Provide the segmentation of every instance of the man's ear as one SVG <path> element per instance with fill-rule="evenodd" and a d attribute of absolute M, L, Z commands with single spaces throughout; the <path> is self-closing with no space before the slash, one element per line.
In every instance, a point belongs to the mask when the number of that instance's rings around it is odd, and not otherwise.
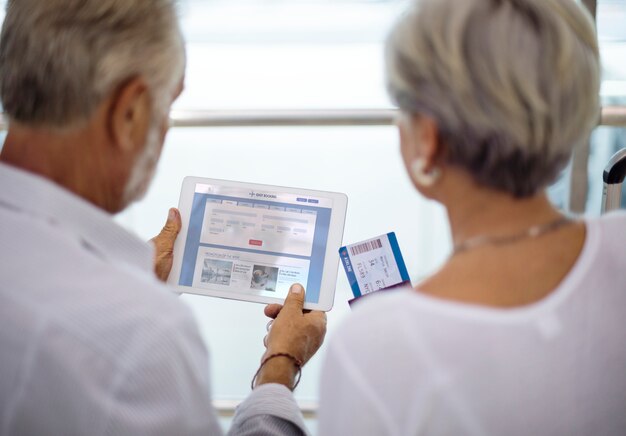
<path fill-rule="evenodd" d="M 117 91 L 113 94 L 110 106 L 109 115 L 109 128 L 112 141 L 119 151 L 123 153 L 133 152 L 140 148 L 145 144 L 148 131 L 150 127 L 152 108 L 151 96 L 146 82 L 141 76 L 137 76 L 128 80 L 118 87 Z"/>

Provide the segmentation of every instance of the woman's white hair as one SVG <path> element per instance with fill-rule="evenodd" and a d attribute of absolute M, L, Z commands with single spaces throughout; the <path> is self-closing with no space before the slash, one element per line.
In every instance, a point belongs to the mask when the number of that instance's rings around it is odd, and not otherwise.
<path fill-rule="evenodd" d="M 9 0 L 0 40 L 0 95 L 5 113 L 9 119 L 28 125 L 66 128 L 86 120 L 106 97 L 125 81 L 136 76 L 144 76 L 148 82 L 156 112 L 167 110 L 167 97 L 172 95 L 184 69 L 185 60 L 182 36 L 179 27 L 174 0 Z"/>
<path fill-rule="evenodd" d="M 600 75 L 598 46 L 593 20 L 575 0 L 420 0 L 394 26 L 387 42 L 387 78 L 390 95 L 401 110 L 411 113 L 429 115 L 437 121 L 447 162 L 467 169 L 480 184 L 508 192 L 517 197 L 530 196 L 554 181 L 567 162 L 574 147 L 585 139 L 598 120 Z"/>

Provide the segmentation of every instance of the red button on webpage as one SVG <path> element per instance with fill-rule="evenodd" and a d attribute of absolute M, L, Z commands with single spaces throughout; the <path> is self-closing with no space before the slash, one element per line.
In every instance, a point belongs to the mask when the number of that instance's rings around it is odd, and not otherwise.
<path fill-rule="evenodd" d="M 258 246 L 262 246 L 263 242 L 260 240 L 255 240 L 251 239 L 250 241 L 249 239 L 249 245 Z"/>

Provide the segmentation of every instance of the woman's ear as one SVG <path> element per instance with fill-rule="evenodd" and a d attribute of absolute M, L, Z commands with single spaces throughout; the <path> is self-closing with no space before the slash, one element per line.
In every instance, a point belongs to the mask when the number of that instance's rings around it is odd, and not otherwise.
<path fill-rule="evenodd" d="M 402 156 L 407 166 L 412 162 L 419 159 L 424 162 L 424 170 L 428 171 L 437 166 L 444 152 L 443 147 L 441 144 L 437 122 L 432 117 L 421 115 L 406 114 L 401 113 L 396 120 L 396 124 L 399 132 Z"/>
<path fill-rule="evenodd" d="M 145 144 L 151 121 L 152 105 L 149 89 L 146 82 L 142 77 L 138 76 L 130 79 L 122 84 L 112 98 L 109 113 L 109 131 L 113 144 L 123 153 L 132 153 L 141 150 Z"/>
<path fill-rule="evenodd" d="M 425 167 L 424 170 L 429 171 L 436 167 L 443 152 L 440 140 L 437 122 L 432 117 L 426 116 L 417 116 L 412 118 L 412 129 L 414 137 L 414 141 L 417 146 L 417 158 L 423 159 Z"/>
<path fill-rule="evenodd" d="M 407 163 L 419 158 L 419 149 L 414 131 L 413 115 L 407 113 L 399 112 L 396 116 L 395 123 L 398 130 L 401 154 L 405 163 Z"/>
<path fill-rule="evenodd" d="M 419 115 L 402 114 L 397 121 L 400 136 L 402 157 L 407 171 L 416 188 L 424 195 L 433 198 L 429 188 L 435 185 L 440 178 L 442 173 L 440 166 L 441 155 L 444 151 L 440 143 L 437 123 L 431 117 Z"/>

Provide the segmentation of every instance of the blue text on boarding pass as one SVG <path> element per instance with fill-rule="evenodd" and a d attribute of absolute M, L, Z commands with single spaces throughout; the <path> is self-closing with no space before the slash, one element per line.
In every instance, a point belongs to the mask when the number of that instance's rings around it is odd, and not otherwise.
<path fill-rule="evenodd" d="M 398 284 L 409 281 L 408 273 L 394 232 L 346 246 L 339 249 L 340 256 L 354 295 L 357 297 L 398 285 Z"/>

